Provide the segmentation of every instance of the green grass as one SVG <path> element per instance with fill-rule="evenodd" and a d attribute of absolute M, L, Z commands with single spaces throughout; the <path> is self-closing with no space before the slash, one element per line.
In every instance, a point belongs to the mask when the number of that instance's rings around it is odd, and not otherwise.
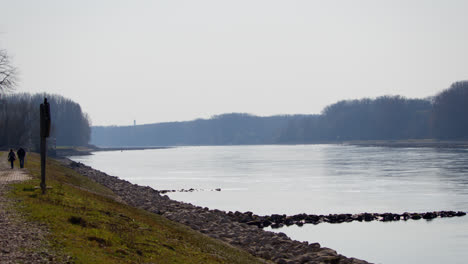
<path fill-rule="evenodd" d="M 51 160 L 47 164 L 47 185 L 53 187 L 44 195 L 34 186 L 39 186 L 40 170 L 39 155 L 29 153 L 26 167 L 33 176 L 32 180 L 15 185 L 10 195 L 19 200 L 18 209 L 24 211 L 30 220 L 46 224 L 51 232 L 49 239 L 56 250 L 72 257 L 76 263 L 261 263 L 260 260 L 241 250 L 192 230 L 185 226 L 168 220 L 160 216 L 116 202 L 111 198 L 115 195 L 108 189 Z"/>

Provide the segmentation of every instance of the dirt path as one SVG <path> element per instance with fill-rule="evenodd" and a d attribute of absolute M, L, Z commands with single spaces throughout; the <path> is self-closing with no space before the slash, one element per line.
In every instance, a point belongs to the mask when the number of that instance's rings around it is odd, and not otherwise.
<path fill-rule="evenodd" d="M 48 233 L 46 228 L 36 223 L 26 221 L 22 215 L 15 210 L 13 206 L 15 201 L 7 196 L 8 191 L 12 188 L 9 184 L 26 180 L 30 178 L 29 174 L 26 169 L 11 169 L 6 159 L 6 155 L 0 154 L 0 263 L 4 264 L 9 263 L 56 263 L 61 262 L 56 259 L 49 249 L 46 237 Z"/>

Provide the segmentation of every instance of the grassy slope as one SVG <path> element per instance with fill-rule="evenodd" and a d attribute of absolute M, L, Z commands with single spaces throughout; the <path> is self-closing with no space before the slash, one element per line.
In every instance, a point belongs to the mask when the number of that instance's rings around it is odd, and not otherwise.
<path fill-rule="evenodd" d="M 51 231 L 50 240 L 55 248 L 65 254 L 72 256 L 76 263 L 259 263 L 259 260 L 245 252 L 218 241 L 154 214 L 118 203 L 109 197 L 114 195 L 110 190 L 84 177 L 52 160 L 47 163 L 47 185 L 53 187 L 44 195 L 40 194 L 40 190 L 33 188 L 39 185 L 40 171 L 39 155 L 29 153 L 26 166 L 35 179 L 15 185 L 11 195 L 21 201 L 18 207 L 25 212 L 31 220 L 46 224 Z"/>

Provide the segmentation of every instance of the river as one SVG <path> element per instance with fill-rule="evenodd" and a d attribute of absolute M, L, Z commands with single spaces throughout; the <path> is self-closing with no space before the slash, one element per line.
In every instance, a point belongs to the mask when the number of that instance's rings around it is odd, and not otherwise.
<path fill-rule="evenodd" d="M 269 214 L 290 214 L 306 213 L 311 214 L 385 212 L 395 213 L 436 211 L 443 210 L 468 211 L 468 149 L 402 148 L 347 146 L 342 145 L 267 145 L 263 146 L 225 146 L 181 147 L 166 149 L 149 150 L 96 152 L 92 155 L 70 158 L 136 184 L 147 185 L 159 190 L 195 189 L 193 192 L 172 192 L 168 194 L 171 198 L 215 209 L 230 211 L 251 211 L 258 215 Z M 384 223 L 383 222 L 306 225 L 302 227 L 293 226 L 272 230 L 285 233 L 292 238 L 301 241 L 318 242 L 323 246 L 330 247 L 347 256 L 360 258 L 376 263 L 466 263 L 468 256 L 468 216 L 457 218 Z"/>

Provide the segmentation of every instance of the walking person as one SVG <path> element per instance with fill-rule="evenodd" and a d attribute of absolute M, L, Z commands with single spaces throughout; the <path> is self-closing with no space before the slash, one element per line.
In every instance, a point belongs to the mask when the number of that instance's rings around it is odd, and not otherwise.
<path fill-rule="evenodd" d="M 20 164 L 20 168 L 24 168 L 24 163 L 26 152 L 23 148 L 20 147 L 17 152 L 17 154 Z"/>
<path fill-rule="evenodd" d="M 8 161 L 12 162 L 11 163 L 11 169 L 15 168 L 14 167 L 14 161 L 16 160 L 16 156 L 14 152 L 13 153 L 13 149 L 10 149 L 10 151 L 8 155 Z"/>

